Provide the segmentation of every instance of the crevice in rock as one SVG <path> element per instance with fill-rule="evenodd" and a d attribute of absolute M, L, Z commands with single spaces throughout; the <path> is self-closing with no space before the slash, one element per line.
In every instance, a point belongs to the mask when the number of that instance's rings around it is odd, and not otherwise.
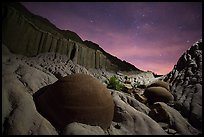
<path fill-rule="evenodd" d="M 75 56 L 76 51 L 76 47 L 74 46 L 71 52 L 70 59 L 71 60 L 73 60 Z"/>

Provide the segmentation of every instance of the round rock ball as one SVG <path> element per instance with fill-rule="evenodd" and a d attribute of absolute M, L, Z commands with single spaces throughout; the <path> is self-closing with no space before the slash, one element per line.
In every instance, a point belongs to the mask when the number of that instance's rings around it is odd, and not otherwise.
<path fill-rule="evenodd" d="M 161 87 L 166 88 L 169 92 L 170 90 L 170 88 L 168 83 L 160 80 L 157 81 L 148 86 L 147 88 L 150 87 Z"/>
<path fill-rule="evenodd" d="M 110 125 L 112 121 L 114 112 L 114 103 L 111 95 L 107 88 L 95 78 L 89 75 L 81 74 L 73 74 L 75 75 L 70 75 L 62 78 L 57 81 L 51 85 L 45 88 L 42 93 L 39 93 L 35 98 L 36 107 L 41 114 L 46 118 L 59 130 L 63 130 L 66 126 L 68 124 L 73 122 L 77 122 L 86 124 L 90 125 L 99 126 L 104 129 L 107 129 Z"/>
<path fill-rule="evenodd" d="M 152 103 L 157 102 L 163 102 L 168 103 L 173 101 L 174 99 L 173 95 L 167 90 L 165 88 L 161 87 L 148 87 L 150 88 L 146 88 L 144 92 L 144 96 L 146 97 L 148 102 L 152 104 Z"/>

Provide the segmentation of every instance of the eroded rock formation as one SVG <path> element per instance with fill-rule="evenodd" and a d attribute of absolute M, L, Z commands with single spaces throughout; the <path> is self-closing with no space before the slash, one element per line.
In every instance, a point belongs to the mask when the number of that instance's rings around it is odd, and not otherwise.
<path fill-rule="evenodd" d="M 35 57 L 24 57 L 26 56 L 12 54 L 6 46 L 2 45 L 2 97 L 2 134 L 5 135 L 11 134 L 16 135 L 31 135 L 29 134 L 38 135 L 44 134 L 48 135 L 63 134 L 67 135 L 74 134 L 102 134 L 107 135 L 148 134 L 152 135 L 153 134 L 198 134 L 203 132 L 197 132 L 192 126 L 190 122 L 188 123 L 178 111 L 166 105 L 162 107 L 167 115 L 167 121 L 162 123 L 156 119 L 148 116 L 150 112 L 157 108 L 150 108 L 139 101 L 138 97 L 126 93 L 113 90 L 109 90 L 113 98 L 115 106 L 113 119 L 109 128 L 105 130 L 98 126 L 93 126 L 86 124 L 73 122 L 67 125 L 63 131 L 58 131 L 48 119 L 39 113 L 37 110 L 32 96 L 37 93 L 38 90 L 45 89 L 48 85 L 52 84 L 63 77 L 71 74 L 80 73 L 93 76 L 102 82 L 101 79 L 115 75 L 124 80 L 124 75 L 115 74 L 98 69 L 89 71 L 84 67 L 74 63 L 65 56 L 53 53 L 42 53 Z M 135 93 L 142 94 L 144 89 L 136 89 Z M 138 80 L 143 81 L 142 76 L 140 74 Z M 169 125 L 168 117 L 170 117 L 171 122 Z M 163 113 L 159 113 L 162 117 L 163 117 Z M 84 86 L 79 85 L 80 89 Z M 150 81 L 154 79 L 151 76 Z M 136 74 L 133 78 L 137 78 Z M 176 126 L 174 122 L 178 122 Z"/>
<path fill-rule="evenodd" d="M 41 53 L 50 52 L 58 53 L 66 56 L 75 63 L 76 63 L 85 67 L 88 68 L 104 69 L 117 71 L 118 70 L 130 70 L 141 71 L 131 64 L 125 61 L 122 61 L 116 57 L 113 56 L 106 52 L 102 49 L 96 44 L 92 42 L 87 41 L 83 42 L 79 36 L 75 33 L 68 30 L 64 31 L 57 28 L 52 24 L 48 20 L 36 15 L 34 15 L 27 10 L 24 6 L 19 3 L 11 3 L 9 4 L 4 4 L 2 9 L 3 13 L 2 32 L 2 38 L 3 42 L 9 49 L 12 53 L 19 54 L 27 56 L 35 56 Z"/>
<path fill-rule="evenodd" d="M 181 111 L 182 115 L 186 117 L 193 126 L 202 130 L 202 45 L 202 40 L 201 40 L 197 42 L 182 55 L 179 59 L 173 70 L 168 74 L 165 76 L 164 81 L 166 81 L 170 83 L 170 87 L 173 95 L 174 95 L 175 99 L 175 108 L 180 111 Z"/>

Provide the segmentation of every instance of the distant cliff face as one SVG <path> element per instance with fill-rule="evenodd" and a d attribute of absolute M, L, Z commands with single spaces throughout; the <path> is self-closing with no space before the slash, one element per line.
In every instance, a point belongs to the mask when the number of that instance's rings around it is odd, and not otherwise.
<path fill-rule="evenodd" d="M 11 3 L 9 4 L 3 4 L 2 9 L 2 16 L 3 20 L 2 25 L 2 39 L 4 44 L 9 48 L 12 53 L 21 54 L 27 56 L 35 56 L 40 53 L 47 52 L 53 52 L 57 53 L 64 54 L 71 60 L 76 63 L 86 67 L 87 68 L 95 68 L 97 69 L 102 68 L 108 70 L 112 70 L 116 71 L 121 70 L 132 70 L 141 71 L 128 62 L 122 61 L 106 52 L 96 44 L 89 41 L 83 42 L 81 38 L 77 34 L 73 32 L 68 30 L 64 31 L 57 28 L 46 19 L 36 15 L 34 15 L 27 10 L 24 6 L 18 3 Z"/>
<path fill-rule="evenodd" d="M 202 45 L 202 40 L 197 42 L 182 55 L 179 59 L 173 70 L 168 74 L 166 75 L 164 80 L 169 82 L 171 87 L 171 90 L 174 95 L 176 100 L 175 101 L 176 103 L 175 108 L 181 111 L 182 114 L 186 117 L 187 117 L 190 123 L 197 128 L 202 129 Z"/>

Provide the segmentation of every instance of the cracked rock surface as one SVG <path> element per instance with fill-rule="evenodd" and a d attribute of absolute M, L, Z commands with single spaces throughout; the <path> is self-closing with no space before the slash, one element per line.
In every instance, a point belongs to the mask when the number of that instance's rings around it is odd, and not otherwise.
<path fill-rule="evenodd" d="M 173 70 L 165 76 L 164 81 L 166 81 L 170 83 L 171 90 L 174 95 L 175 99 L 175 108 L 179 111 L 180 111 L 183 116 L 186 117 L 193 126 L 201 130 L 202 130 L 202 49 L 203 43 L 202 45 L 202 40 L 201 40 L 197 42 L 182 55 L 179 59 Z"/>

